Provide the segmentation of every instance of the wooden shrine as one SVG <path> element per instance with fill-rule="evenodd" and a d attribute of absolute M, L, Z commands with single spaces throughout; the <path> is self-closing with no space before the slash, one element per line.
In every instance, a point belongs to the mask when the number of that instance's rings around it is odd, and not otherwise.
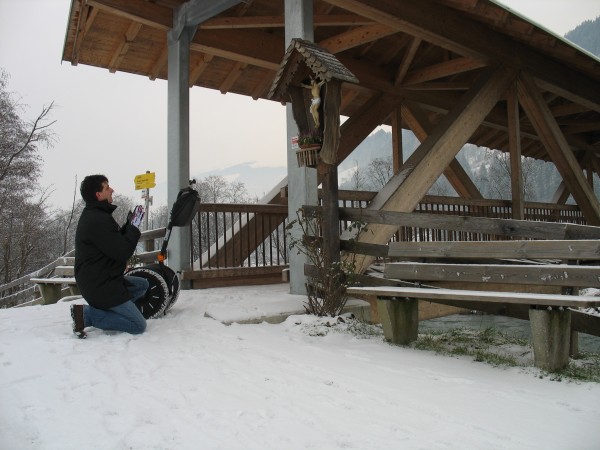
<path fill-rule="evenodd" d="M 323 174 L 328 171 L 327 166 L 336 165 L 340 134 L 340 117 L 341 87 L 343 82 L 358 83 L 358 79 L 331 53 L 310 41 L 293 38 L 285 54 L 268 95 L 272 99 L 292 103 L 293 115 L 299 131 L 298 140 L 299 152 L 313 148 L 317 154 L 298 158 L 299 164 L 314 167 L 319 166 L 319 172 Z"/>
<path fill-rule="evenodd" d="M 340 112 L 342 82 L 358 83 L 358 79 L 328 51 L 307 40 L 292 39 L 273 82 L 268 97 L 285 102 L 291 101 L 294 119 L 299 130 L 297 155 L 300 166 L 316 167 L 322 176 L 323 208 L 323 250 L 327 266 L 340 260 L 338 225 L 339 221 L 338 200 L 338 182 L 337 169 L 340 134 Z"/>

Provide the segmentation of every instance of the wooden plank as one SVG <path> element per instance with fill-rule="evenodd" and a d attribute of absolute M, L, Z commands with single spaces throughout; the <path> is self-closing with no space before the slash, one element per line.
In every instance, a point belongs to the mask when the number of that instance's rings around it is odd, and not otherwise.
<path fill-rule="evenodd" d="M 73 277 L 74 275 L 74 267 L 72 266 L 57 266 L 54 271 L 54 275 L 60 277 Z"/>
<path fill-rule="evenodd" d="M 276 266 L 241 267 L 224 269 L 215 269 L 191 270 L 182 272 L 181 280 L 197 280 L 215 278 L 233 279 L 239 277 L 247 277 L 251 275 L 261 275 L 278 274 L 280 281 L 282 271 L 289 267 L 286 265 L 280 265 Z"/>
<path fill-rule="evenodd" d="M 591 287 L 600 287 L 600 266 L 548 265 L 469 264 L 420 263 L 406 262 L 399 262 L 385 264 L 384 277 L 402 280 L 453 281 L 467 283 L 475 282 L 492 283 L 528 284 L 539 285 Z"/>
<path fill-rule="evenodd" d="M 468 57 L 459 57 L 450 60 L 424 67 L 419 68 L 409 72 L 406 76 L 403 82 L 403 85 L 407 85 L 420 83 L 430 81 L 441 78 L 462 73 L 487 66 L 485 62 L 481 60 Z"/>
<path fill-rule="evenodd" d="M 524 259 L 592 260 L 600 260 L 600 242 L 596 240 L 550 240 L 544 241 L 520 240 L 516 241 L 478 241 L 460 242 L 456 241 L 446 242 L 393 242 L 389 244 L 388 256 L 406 258 L 442 258 L 446 257 L 453 258 L 478 259 L 489 258 Z"/>
<path fill-rule="evenodd" d="M 443 300 L 468 301 L 472 301 L 484 303 L 499 303 L 516 304 L 565 307 L 587 307 L 600 306 L 600 297 L 586 296 L 576 296 L 545 294 L 529 294 L 514 292 L 507 293 L 497 292 L 473 291 L 442 289 L 427 289 L 404 287 L 352 287 L 347 289 L 348 294 L 355 295 L 375 295 L 385 297 L 393 297 L 427 299 L 433 301 L 439 299 Z"/>
<path fill-rule="evenodd" d="M 52 284 L 57 285 L 66 284 L 75 285 L 76 281 L 74 277 L 57 277 L 55 278 L 31 278 L 31 282 L 42 285 L 45 284 Z"/>
<path fill-rule="evenodd" d="M 600 239 L 600 227 L 563 223 L 524 221 L 519 221 L 511 219 L 501 219 L 437 214 L 384 211 L 375 211 L 364 209 L 340 208 L 340 220 L 361 221 L 371 224 L 383 224 L 399 226 L 417 227 L 479 233 L 486 233 L 501 236 L 540 239 Z"/>
<path fill-rule="evenodd" d="M 339 34 L 333 36 L 319 42 L 319 45 L 333 54 L 339 53 L 379 39 L 397 33 L 397 31 L 384 25 L 376 24 L 375 25 L 371 25 L 354 28 Z"/>
<path fill-rule="evenodd" d="M 173 26 L 173 9 L 166 6 L 158 5 L 152 2 L 149 3 L 142 0 L 87 0 L 87 4 L 93 7 L 117 16 L 141 23 L 148 26 L 166 31 L 170 30 Z"/>

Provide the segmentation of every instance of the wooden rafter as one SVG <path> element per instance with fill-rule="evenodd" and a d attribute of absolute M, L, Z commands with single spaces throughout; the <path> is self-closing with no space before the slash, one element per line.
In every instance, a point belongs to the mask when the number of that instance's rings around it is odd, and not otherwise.
<path fill-rule="evenodd" d="M 163 69 L 166 68 L 168 59 L 168 47 L 165 45 L 158 58 L 154 62 L 149 72 L 149 76 L 150 80 L 155 80 Z"/>
<path fill-rule="evenodd" d="M 233 66 L 229 71 L 227 77 L 223 81 L 219 87 L 219 90 L 224 94 L 228 92 L 236 81 L 242 76 L 244 70 L 248 64 L 240 62 L 236 62 Z"/>
<path fill-rule="evenodd" d="M 98 13 L 98 10 L 86 4 L 81 7 L 78 25 L 77 27 L 75 41 L 72 51 L 72 55 L 71 64 L 75 66 L 78 64 L 80 56 L 80 49 L 87 33 L 91 28 Z"/>
<path fill-rule="evenodd" d="M 319 45 L 334 54 L 342 52 L 351 48 L 357 47 L 364 44 L 372 42 L 386 36 L 396 33 L 396 31 L 386 26 L 377 24 L 376 25 L 372 25 L 355 28 L 319 42 Z"/>
<path fill-rule="evenodd" d="M 200 24 L 199 28 L 204 29 L 223 29 L 246 28 L 283 28 L 285 24 L 285 20 L 282 14 L 275 16 L 258 16 L 236 17 L 217 17 Z M 360 16 L 351 14 L 339 15 L 320 15 L 316 14 L 313 20 L 315 27 L 354 26 L 358 26 L 375 25 L 374 21 Z"/>
<path fill-rule="evenodd" d="M 411 42 L 407 50 L 403 56 L 401 63 L 399 65 L 394 78 L 394 85 L 399 86 L 403 81 L 413 61 L 422 42 L 420 38 L 413 37 Z"/>
<path fill-rule="evenodd" d="M 213 55 L 200 54 L 200 59 L 197 65 L 191 69 L 190 73 L 189 82 L 191 88 L 199 80 L 201 76 L 208 67 L 213 58 Z"/>
<path fill-rule="evenodd" d="M 245 63 L 275 71 L 279 68 L 280 58 L 282 43 L 281 39 L 256 30 L 236 30 L 233 32 L 229 32 L 222 30 L 198 30 L 196 33 L 190 46 L 190 50 L 204 53 L 229 59 L 233 61 Z"/>
<path fill-rule="evenodd" d="M 475 23 L 467 19 L 457 11 L 443 6 L 432 0 L 421 0 L 417 2 L 409 0 L 325 0 L 328 2 L 346 10 L 374 20 L 379 23 L 409 34 L 461 55 L 471 57 L 488 62 L 493 60 L 507 65 L 525 70 L 552 88 L 547 89 L 564 97 L 586 105 L 590 108 L 600 112 L 600 92 L 597 88 L 597 82 L 573 68 L 543 56 L 525 45 L 515 41 L 500 33 L 495 33 L 482 23 Z"/>
<path fill-rule="evenodd" d="M 125 18 L 132 21 L 138 22 L 151 27 L 167 31 L 173 26 L 173 9 L 143 0 L 87 0 L 87 4 L 94 7 L 108 12 L 118 17 Z"/>
<path fill-rule="evenodd" d="M 486 63 L 485 62 L 468 57 L 460 57 L 414 70 L 407 73 L 402 84 L 408 85 L 426 82 L 466 72 L 485 67 Z"/>
<path fill-rule="evenodd" d="M 108 68 L 111 73 L 115 73 L 126 54 L 131 44 L 135 39 L 142 27 L 142 24 L 138 22 L 131 22 L 130 26 L 123 37 L 123 39 L 113 54 Z"/>

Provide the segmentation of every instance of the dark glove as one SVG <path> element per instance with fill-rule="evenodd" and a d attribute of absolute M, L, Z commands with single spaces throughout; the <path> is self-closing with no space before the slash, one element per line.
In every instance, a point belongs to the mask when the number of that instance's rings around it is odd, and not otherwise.
<path fill-rule="evenodd" d="M 144 209 L 142 205 L 137 205 L 134 209 L 128 216 L 128 222 L 132 225 L 137 228 L 139 228 L 143 219 L 145 212 L 144 214 Z"/>

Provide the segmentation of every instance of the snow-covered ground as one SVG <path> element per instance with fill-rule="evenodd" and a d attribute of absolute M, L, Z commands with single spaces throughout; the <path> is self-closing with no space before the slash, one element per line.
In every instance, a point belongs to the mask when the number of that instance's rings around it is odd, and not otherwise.
<path fill-rule="evenodd" d="M 286 285 L 184 291 L 169 316 L 150 322 L 145 335 L 112 334 L 90 329 L 88 340 L 78 340 L 70 330 L 69 302 L 0 311 L 0 450 L 41 449 L 45 450 L 96 449 L 286 449 L 570 449 L 600 449 L 600 384 L 549 381 L 517 368 L 496 368 L 464 358 L 448 357 L 387 344 L 379 336 L 361 337 L 343 331 L 343 323 L 320 333 L 314 318 L 295 314 L 281 324 L 227 325 L 204 315 L 208 309 L 215 317 L 265 315 L 301 304 L 304 298 L 286 294 Z"/>

